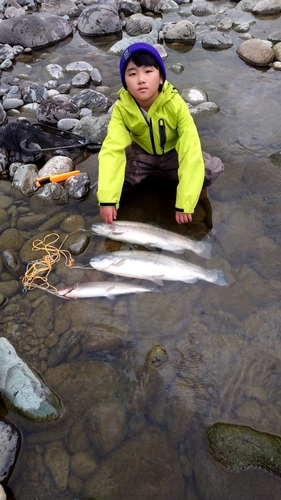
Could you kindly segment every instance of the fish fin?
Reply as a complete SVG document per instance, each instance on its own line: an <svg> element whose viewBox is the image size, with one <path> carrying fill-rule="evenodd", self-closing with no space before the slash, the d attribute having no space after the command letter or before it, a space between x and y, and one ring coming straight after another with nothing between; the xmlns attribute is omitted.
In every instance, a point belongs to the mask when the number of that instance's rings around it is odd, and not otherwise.
<svg viewBox="0 0 281 500"><path fill-rule="evenodd" d="M116 266L118 267L123 265L126 261L126 259L124 258L120 260L115 263Z"/></svg>
<svg viewBox="0 0 281 500"><path fill-rule="evenodd" d="M165 275L160 275L162 276L151 276L149 279L156 283L158 285L163 286L163 284L162 277Z"/></svg>
<svg viewBox="0 0 281 500"><path fill-rule="evenodd" d="M115 295L109 294L111 295L106 295L106 299L107 298L111 300L114 300L115 299Z"/></svg>
<svg viewBox="0 0 281 500"><path fill-rule="evenodd" d="M211 243L205 242L201 242L202 248L198 254L199 255L204 258L209 259L211 258L211 251L212 247Z"/></svg>
<svg viewBox="0 0 281 500"><path fill-rule="evenodd" d="M226 278L224 272L220 270L214 270L214 271L217 275L215 281L212 282L220 286L228 286L229 284L229 283Z"/></svg>

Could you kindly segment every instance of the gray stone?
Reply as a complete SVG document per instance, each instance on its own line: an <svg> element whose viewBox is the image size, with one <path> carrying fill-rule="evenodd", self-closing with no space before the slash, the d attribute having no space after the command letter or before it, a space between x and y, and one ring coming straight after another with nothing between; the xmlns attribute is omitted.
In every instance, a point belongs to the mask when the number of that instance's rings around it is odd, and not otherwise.
<svg viewBox="0 0 281 500"><path fill-rule="evenodd" d="M6 402L17 412L29 419L36 421L40 421L57 420L62 415L62 406L60 400L50 388L31 370L27 364L22 361L17 354L14 348L6 338L0 337L0 390Z"/></svg>
<svg viewBox="0 0 281 500"><path fill-rule="evenodd" d="M91 89L84 89L73 96L73 101L79 109L86 107L92 110L106 111L110 108L111 102L108 98L101 93Z"/></svg>
<svg viewBox="0 0 281 500"><path fill-rule="evenodd" d="M16 45L18 44L24 47L28 47L37 48L51 45L66 38L72 34L72 27L68 21L61 17L46 13L32 13L34 14L21 16L20 18L14 18L1 21L0 43L7 43L12 45Z"/></svg>
<svg viewBox="0 0 281 500"><path fill-rule="evenodd" d="M108 2L98 5L94 5L87 8L83 10L78 19L77 27L79 32L84 35L91 36L95 36L108 35L112 34L117 33L122 30L122 26L121 21L118 14L117 5L113 2Z"/></svg>
<svg viewBox="0 0 281 500"><path fill-rule="evenodd" d="M172 443L164 432L158 429L151 427L141 434L127 441L99 465L90 479L86 481L83 493L84 497L117 498L131 500L176 500L184 498L184 480L176 451ZM126 469L126 475L123 473Z"/></svg>
<svg viewBox="0 0 281 500"><path fill-rule="evenodd" d="M152 25L153 23L152 18L150 18L140 13L138 13L133 15L128 18L126 24L125 29L129 36L141 35L142 34L149 33L152 29Z"/></svg>
<svg viewBox="0 0 281 500"><path fill-rule="evenodd" d="M260 66L267 66L273 61L274 57L274 53L271 47L271 43L267 41L259 39L250 39L252 40L247 40L242 43L236 50L237 53L242 60L253 65Z"/></svg>
<svg viewBox="0 0 281 500"><path fill-rule="evenodd" d="M189 20L183 20L176 23L167 23L163 28L163 35L165 40L169 42L176 42L176 41L180 42L189 43L193 44L196 39L196 33L195 29L193 25Z"/></svg>
<svg viewBox="0 0 281 500"><path fill-rule="evenodd" d="M51 99L43 101L37 108L37 118L39 122L47 123L52 124L56 124L60 120L64 118L70 118L79 119L79 110L74 100L69 98L65 96L60 95Z"/></svg>
<svg viewBox="0 0 281 500"><path fill-rule="evenodd" d="M16 426L0 418L0 479L1 483L7 482L14 468L21 444L21 435L19 431ZM1 498L1 490L0 492L0 500Z"/></svg>
<svg viewBox="0 0 281 500"><path fill-rule="evenodd" d="M232 47L233 43L231 38L229 34L218 32L220 31L214 31L203 35L201 43L202 43L202 47L210 49L224 50L229 48Z"/></svg>
<svg viewBox="0 0 281 500"><path fill-rule="evenodd" d="M88 436L95 450L100 456L104 457L112 452L124 440L126 428L126 414L124 404L118 399L114 399L102 401L91 408L87 413L85 417L85 424Z"/></svg>

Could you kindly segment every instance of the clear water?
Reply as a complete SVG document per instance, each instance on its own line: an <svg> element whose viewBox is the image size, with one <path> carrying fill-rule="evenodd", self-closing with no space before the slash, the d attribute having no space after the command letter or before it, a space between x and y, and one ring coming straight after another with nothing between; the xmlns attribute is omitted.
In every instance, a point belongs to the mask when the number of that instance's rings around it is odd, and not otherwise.
<svg viewBox="0 0 281 500"><path fill-rule="evenodd" d="M280 480L264 471L251 469L237 474L228 472L211 458L206 442L206 427L218 421L250 426L261 431L281 436L280 377L280 223L280 169L269 156L280 149L280 118L281 114L280 83L281 73L270 68L253 68L238 58L236 48L242 41L232 31L233 47L225 51L208 51L201 48L200 35L191 51L177 46L166 47L168 54L166 62L168 78L180 91L189 86L200 86L221 109L217 115L195 118L204 150L221 157L227 169L209 190L213 227L209 232L202 221L202 206L197 208L194 222L186 232L198 238L204 237L213 244L212 258L206 262L190 254L184 257L205 267L223 269L230 283L229 287L219 287L202 281L188 285L178 282L166 282L159 293L117 298L111 301L105 298L67 301L38 289L23 295L20 287L2 310L0 324L3 335L8 337L24 360L34 366L61 397L66 410L62 421L55 424L34 424L23 421L2 407L2 415L19 426L23 434L23 441L16 468L9 482L10 498L21 500L36 498L44 500L84 498L88 477L78 477L70 466L67 486L60 489L53 477L46 457L53 445L53 461L58 460L57 446L63 450L70 462L78 451L87 451L100 467L107 458L100 455L91 441L83 444L84 435L81 429L87 410L104 402L121 401L126 412L118 447L151 425L168 436L181 464L185 482L185 492L172 498L199 500L279 498ZM106 55L105 51L116 41L115 37L105 40L83 39L76 33L73 38L25 57L19 57L8 76L28 73L34 81L46 81L45 66L51 62L64 66L70 61L85 60L97 67L112 95L119 89L118 58ZM173 191L161 179L146 184L132 196L125 197L118 218L156 223L170 230L184 232L173 221ZM53 270L53 283L58 285L98 279L112 279L109 275L87 270L69 270L61 262L58 269ZM99 217L94 195L90 194L87 200L67 204L62 210L65 216L82 215L87 230ZM13 200L16 210L11 211L11 227L18 227L21 214L30 212L29 199L18 199L7 180L0 180L0 192ZM75 259L77 264L87 264L92 255L121 248L120 244L92 235L87 250ZM263 38L280 28L280 16L257 19L251 30L252 35ZM68 347L56 363L48 365L53 348L66 332L75 333L78 340ZM78 157L76 167L89 173L94 183L97 175L97 156L85 154ZM155 345L162 345L169 360L152 370L147 364L147 354ZM92 491L91 498L127 500L139 497L133 487L128 496ZM39 226L23 232L24 239L37 238ZM178 75L168 69L174 63L183 63L184 71ZM4 267L0 281L15 280ZM52 229L63 237L65 233L59 225ZM165 19L174 21L178 15L168 14ZM124 483L129 471L122 471ZM155 494L145 498L161 498Z"/></svg>

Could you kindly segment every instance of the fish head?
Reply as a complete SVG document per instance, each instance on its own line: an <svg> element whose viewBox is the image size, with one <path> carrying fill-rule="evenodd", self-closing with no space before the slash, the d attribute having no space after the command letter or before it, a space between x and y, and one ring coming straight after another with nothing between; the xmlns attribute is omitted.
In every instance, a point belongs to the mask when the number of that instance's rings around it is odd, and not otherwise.
<svg viewBox="0 0 281 500"><path fill-rule="evenodd" d="M68 298L72 297L72 293L75 288L76 287L70 286L63 289L57 291L56 294L56 295L64 298Z"/></svg>
<svg viewBox="0 0 281 500"><path fill-rule="evenodd" d="M114 224L110 224L103 222L99 223L97 223L92 225L91 228L92 232L95 234L103 236L106 236L111 233L114 232L115 227Z"/></svg>
<svg viewBox="0 0 281 500"><path fill-rule="evenodd" d="M90 264L94 269L103 271L104 270L108 268L112 265L117 261L117 257L115 256L113 252L112 253L106 254L99 256L94 257L90 260Z"/></svg>

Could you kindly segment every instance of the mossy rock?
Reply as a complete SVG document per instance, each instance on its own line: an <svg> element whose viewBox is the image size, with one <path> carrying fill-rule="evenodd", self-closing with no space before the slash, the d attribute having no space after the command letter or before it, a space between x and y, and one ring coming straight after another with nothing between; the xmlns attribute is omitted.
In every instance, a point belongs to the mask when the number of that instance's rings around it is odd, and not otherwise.
<svg viewBox="0 0 281 500"><path fill-rule="evenodd" d="M278 165L281 166L281 151L277 152L276 152L271 155L270 156L271 160Z"/></svg>
<svg viewBox="0 0 281 500"><path fill-rule="evenodd" d="M207 434L211 452L215 459L229 470L238 471L246 469L250 467L258 467L266 470L280 477L281 477L281 438L277 436L255 430L246 426L241 426L222 423L216 423L208 428Z"/></svg>

